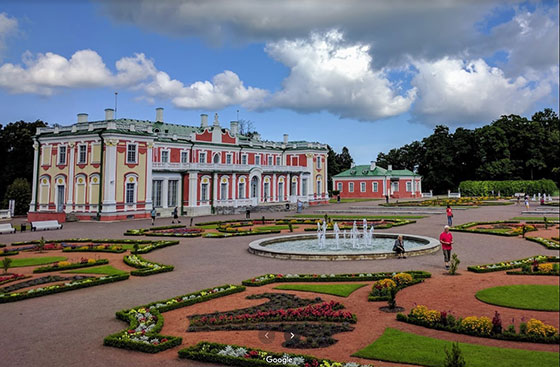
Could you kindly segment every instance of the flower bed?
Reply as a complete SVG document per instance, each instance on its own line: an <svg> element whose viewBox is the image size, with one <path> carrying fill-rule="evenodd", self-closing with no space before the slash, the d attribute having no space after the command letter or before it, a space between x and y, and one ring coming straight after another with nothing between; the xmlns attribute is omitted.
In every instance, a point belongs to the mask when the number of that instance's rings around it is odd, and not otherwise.
<svg viewBox="0 0 560 367"><path fill-rule="evenodd" d="M368 301L374 302L377 301L385 301L389 300L390 296L390 292L391 288L395 288L396 293L397 292L409 286L423 282L425 277L416 277L412 274L408 273L398 273L390 277L385 278L378 280L373 284L372 289L368 297Z"/></svg>
<svg viewBox="0 0 560 367"><path fill-rule="evenodd" d="M334 362L330 360L316 358L311 356L295 354L270 352L258 349L233 345L205 342L201 342L196 345L187 348L179 350L179 358L189 359L204 362L214 363L222 365L242 366L243 367L258 366L281 367L287 366L310 367L374 367L370 365L362 365L352 362L346 363Z"/></svg>
<svg viewBox="0 0 560 367"><path fill-rule="evenodd" d="M147 228L137 229L131 229L126 231L123 235L132 236L165 236L188 237L198 237L202 235L203 229L195 228L188 228L183 225L173 225L169 226L164 226Z"/></svg>
<svg viewBox="0 0 560 367"><path fill-rule="evenodd" d="M126 251L123 247L118 245L100 244L97 245L93 244L88 245L63 245L63 252L99 252L118 253L122 253Z"/></svg>
<svg viewBox="0 0 560 367"><path fill-rule="evenodd" d="M378 280L396 275L396 273L381 272L383 273L364 273L342 274L267 274L242 281L242 284L246 286L260 286L273 283L286 282L334 282L357 281ZM411 274L414 278L427 278L432 277L430 273L422 271L409 271L404 273Z"/></svg>
<svg viewBox="0 0 560 367"><path fill-rule="evenodd" d="M548 262L560 262L560 257L556 256L537 255L532 257L527 258L518 260L502 262L498 263L481 265L472 266L468 266L467 270L472 272L481 273L500 271L518 268L522 267L525 264L532 264L535 260L539 263Z"/></svg>
<svg viewBox="0 0 560 367"><path fill-rule="evenodd" d="M531 224L521 223L518 221L513 221L509 220L507 221L474 222L467 223L450 228L451 231L474 233L498 235L501 236L517 236L522 235L526 232L537 231L536 224ZM479 226L491 226L491 228L479 228Z"/></svg>
<svg viewBox="0 0 560 367"><path fill-rule="evenodd" d="M401 314L397 314L397 320L434 329L481 337L516 341L555 344L559 344L560 340L557 329L550 325L546 325L541 320L531 319L526 323L521 323L518 332L513 324L504 329L502 323L499 313L496 311L493 318L472 316L461 318L456 318L444 311L431 310L421 304L412 309L408 315Z"/></svg>
<svg viewBox="0 0 560 367"><path fill-rule="evenodd" d="M148 253L155 250L170 246L177 245L180 243L178 240L170 240L172 241L166 240L168 241L156 241L158 242L149 241L149 244L141 247L137 250L132 250L131 253L134 254L143 254Z"/></svg>
<svg viewBox="0 0 560 367"><path fill-rule="evenodd" d="M543 275L548 276L552 275L556 276L560 275L560 267L558 263L534 263L533 266L527 264L523 264L520 271L507 271L506 274L511 275Z"/></svg>
<svg viewBox="0 0 560 367"><path fill-rule="evenodd" d="M534 242L538 243L542 245L548 249L560 249L560 243L558 240L542 238L543 237L525 237L525 239Z"/></svg>
<svg viewBox="0 0 560 367"><path fill-rule="evenodd" d="M19 254L19 251L15 250L11 250L5 249L2 251L0 251L0 256L11 256Z"/></svg>
<svg viewBox="0 0 560 367"><path fill-rule="evenodd" d="M100 265L108 264L109 261L106 259L89 259L83 258L77 263L71 263L67 261L59 261L59 262L49 266L40 267L33 270L33 273L42 273L47 272L67 270L79 268L90 267Z"/></svg>
<svg viewBox="0 0 560 367"><path fill-rule="evenodd" d="M153 242L149 240L143 240L121 239L100 239L78 238L74 238L72 239L54 240L50 240L46 241L46 246L50 244L59 244L63 245L65 243L88 243L90 242L94 244L99 243L134 244L136 243L141 244L147 244ZM11 244L11 246L34 245L39 244L41 240L33 240L29 241L25 241L15 242Z"/></svg>
<svg viewBox="0 0 560 367"><path fill-rule="evenodd" d="M26 276L22 274L6 274L0 276L0 285L1 285L15 281L20 280L22 280L30 277L32 276Z"/></svg>
<svg viewBox="0 0 560 367"><path fill-rule="evenodd" d="M175 309L206 301L231 294L244 291L246 287L230 285L225 285L218 287L204 290L179 296L169 299L155 302L131 309L121 310L116 313L117 318L128 323L130 327L117 333L107 336L104 340L104 345L150 353L155 353L180 345L183 339L179 337L159 335L159 332L163 326L164 319L161 313Z"/></svg>
<svg viewBox="0 0 560 367"><path fill-rule="evenodd" d="M263 234L276 234L282 232L279 230L265 230L261 231L247 230L237 230L235 227L220 233L207 233L202 236L205 238L224 238L236 236L262 235Z"/></svg>
<svg viewBox="0 0 560 367"><path fill-rule="evenodd" d="M77 276L69 278L64 278L64 280L71 280L63 284L53 285L21 292L10 292L0 293L0 303L19 301L25 299L47 295L82 288L100 285L128 279L129 275L125 274L123 275L103 276L98 278L94 277Z"/></svg>
<svg viewBox="0 0 560 367"><path fill-rule="evenodd" d="M146 276L166 272L173 271L174 267L170 265L165 265L149 261L136 254L132 254L124 257L123 261L128 265L139 269L131 272L131 275L140 276Z"/></svg>

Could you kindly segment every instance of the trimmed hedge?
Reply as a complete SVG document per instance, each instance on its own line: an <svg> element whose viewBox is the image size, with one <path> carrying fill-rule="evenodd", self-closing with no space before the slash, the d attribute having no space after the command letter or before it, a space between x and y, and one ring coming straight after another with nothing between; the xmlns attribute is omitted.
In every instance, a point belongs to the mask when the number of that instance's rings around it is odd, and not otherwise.
<svg viewBox="0 0 560 367"><path fill-rule="evenodd" d="M401 290L407 287L424 282L424 278L414 278L413 276L413 279L411 283L399 285L395 288L397 294L400 290ZM388 301L389 299L389 295L381 296L374 296L372 290L368 296L368 300L369 302Z"/></svg>
<svg viewBox="0 0 560 367"><path fill-rule="evenodd" d="M279 230L268 230L266 231L240 231L232 232L234 231L229 232L209 233L204 234L203 237L206 238L223 238L241 236L259 235L268 234L274 234L281 233L281 231Z"/></svg>
<svg viewBox="0 0 560 367"><path fill-rule="evenodd" d="M15 251L3 250L5 251L0 251L0 256L11 256L19 254L19 251Z"/></svg>
<svg viewBox="0 0 560 367"><path fill-rule="evenodd" d="M100 239L78 238L72 238L74 239L52 240L44 241L47 243L62 243L66 242L79 243L89 242L96 243L100 243L129 244L136 244L134 243L143 244L148 244L154 241L148 240L121 239ZM25 241L15 242L10 245L15 246L33 244L37 244L41 242L38 240L33 240L29 241Z"/></svg>
<svg viewBox="0 0 560 367"><path fill-rule="evenodd" d="M432 323L399 313L397 315L397 320L403 322L421 326L432 329L446 331L459 334L471 335L473 336L494 339L515 341L522 342L528 342L550 344L556 344L560 343L560 339L558 335L548 337L544 336L533 335L511 332L506 329L500 333L486 334L465 328L460 325L462 318L457 319L453 318L453 325L444 325L440 322Z"/></svg>
<svg viewBox="0 0 560 367"><path fill-rule="evenodd" d="M174 270L174 266L161 264L147 260L138 255L128 255L123 257L123 261L128 265L136 268L140 270L135 270L131 271L131 275L138 276L147 276L165 272L169 272ZM137 257L139 261L145 262L148 266L143 266L138 264L131 260L132 256Z"/></svg>
<svg viewBox="0 0 560 367"><path fill-rule="evenodd" d="M97 278L87 278L80 281L76 281L59 285L47 286L42 290L38 291L34 290L20 292L6 293L0 294L0 303L19 301L25 299L37 297L83 288L120 281L130 278L128 274L123 274L121 275L104 276Z"/></svg>
<svg viewBox="0 0 560 367"><path fill-rule="evenodd" d="M542 179L540 180L518 180L496 181L463 181L459 184L459 188L462 194L468 196L485 196L490 195L493 190L496 195L499 191L502 196L512 196L516 193L525 193L531 195L542 193L551 194L559 190L554 181L547 179Z"/></svg>
<svg viewBox="0 0 560 367"><path fill-rule="evenodd" d="M548 239L547 239L540 237L525 237L526 240L538 243L542 245L548 249L552 249L556 250L560 248L560 244L559 241Z"/></svg>
<svg viewBox="0 0 560 367"><path fill-rule="evenodd" d="M151 245L141 247L136 251L132 250L131 253L134 254L143 254L148 253L155 250L170 246L177 245L180 243L178 240L168 240L166 241L156 241L158 242L149 241Z"/></svg>
<svg viewBox="0 0 560 367"><path fill-rule="evenodd" d="M150 353L156 353L176 346L181 344L182 338L170 336L163 336L158 334L163 326L164 319L161 314L168 311L192 305L198 303L244 291L246 287L240 286L227 285L207 289L139 306L132 309L127 309L116 312L117 319L129 323L129 327L126 329L106 337L103 342L104 345ZM155 338L160 341L157 345L148 343L135 341L130 339L131 332L138 328L139 322L134 315L140 311L148 311L157 318L157 321L149 331L143 334L150 338Z"/></svg>
<svg viewBox="0 0 560 367"><path fill-rule="evenodd" d="M467 270L473 272L478 273L482 273L500 271L512 269L519 268L524 264L532 264L535 260L539 263L548 262L560 262L560 258L558 256L554 256L536 255L528 258L497 263L469 266L468 265Z"/></svg>
<svg viewBox="0 0 560 367"><path fill-rule="evenodd" d="M63 252L96 252L117 253L122 253L127 251L123 248L117 249L106 248L102 249L98 249L93 246L86 249L87 248L77 247L65 247L63 248Z"/></svg>
<svg viewBox="0 0 560 367"><path fill-rule="evenodd" d="M382 273L365 273L343 274L267 274L242 281L243 286L252 286L257 287L272 283L291 282L340 282L363 281L378 280L390 277L398 273L380 272ZM430 273L422 271L408 271L404 273L410 274L414 278L422 279L431 277Z"/></svg>
<svg viewBox="0 0 560 367"><path fill-rule="evenodd" d="M179 350L179 358L188 359L205 362L215 363L221 365L227 365L247 367L275 367L294 366L294 363L289 363L288 358L295 359L299 359L302 363L297 365L314 366L342 366L342 363L320 358L305 355L286 353L281 353L271 352L259 349L234 345L205 342L201 342L193 346ZM218 352L228 349L233 351L240 348L247 353L241 357ZM355 364L355 367L371 367L371 365L363 365ZM274 360L268 363L265 357L270 357Z"/></svg>
<svg viewBox="0 0 560 367"><path fill-rule="evenodd" d="M56 266L50 265L52 266L46 266L33 269L33 273L42 273L56 271L69 270L79 268L91 267L94 266L107 264L110 262L106 259L100 259L98 260L97 260L93 263L74 263L64 267Z"/></svg>
<svg viewBox="0 0 560 367"><path fill-rule="evenodd" d="M189 237L200 237L203 231L175 233L176 232L154 232L154 231L171 229L186 228L186 225L170 225L168 226L163 226L147 228L135 229L131 229L127 230L124 234L126 236L154 236Z"/></svg>
<svg viewBox="0 0 560 367"><path fill-rule="evenodd" d="M477 222L469 222L461 225L455 226L450 228L451 231L472 233L487 234L495 235L512 237L520 235L522 233L517 233L513 232L513 227L511 232L503 232L497 231L493 229L476 229L478 228L470 229L470 228L478 225L499 224L520 224L520 221L510 220L505 221L499 221Z"/></svg>

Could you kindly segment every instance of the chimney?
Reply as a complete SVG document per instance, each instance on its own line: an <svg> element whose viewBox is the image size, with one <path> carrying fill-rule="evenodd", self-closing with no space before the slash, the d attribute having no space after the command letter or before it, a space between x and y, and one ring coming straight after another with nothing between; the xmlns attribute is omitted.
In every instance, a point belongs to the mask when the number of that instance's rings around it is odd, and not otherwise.
<svg viewBox="0 0 560 367"><path fill-rule="evenodd" d="M236 136L238 133L238 122L236 121L231 121L230 124L230 131L231 135Z"/></svg>
<svg viewBox="0 0 560 367"><path fill-rule="evenodd" d="M106 121L110 120L114 120L114 109L110 108L107 108L103 111L105 111L105 119Z"/></svg>
<svg viewBox="0 0 560 367"><path fill-rule="evenodd" d="M159 107L157 108L156 109L156 122L163 122L163 111L164 109L160 107Z"/></svg>
<svg viewBox="0 0 560 367"><path fill-rule="evenodd" d="M201 117L201 127L204 128L208 127L208 115L206 114L202 114L200 115Z"/></svg>
<svg viewBox="0 0 560 367"><path fill-rule="evenodd" d="M370 164L370 170L373 171L376 167L376 163L375 161L371 161Z"/></svg>
<svg viewBox="0 0 560 367"><path fill-rule="evenodd" d="M77 114L77 122L80 123L84 123L88 121L88 114L86 113L81 113Z"/></svg>
<svg viewBox="0 0 560 367"><path fill-rule="evenodd" d="M283 134L283 140L284 144L288 144L288 139L289 135L287 134Z"/></svg>
<svg viewBox="0 0 560 367"><path fill-rule="evenodd" d="M392 165L388 165L388 171L392 171Z"/></svg>

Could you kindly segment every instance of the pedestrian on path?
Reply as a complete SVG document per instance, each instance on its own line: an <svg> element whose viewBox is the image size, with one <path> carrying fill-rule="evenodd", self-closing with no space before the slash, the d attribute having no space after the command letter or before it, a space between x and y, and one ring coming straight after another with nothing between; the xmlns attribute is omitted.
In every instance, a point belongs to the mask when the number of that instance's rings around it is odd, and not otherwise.
<svg viewBox="0 0 560 367"><path fill-rule="evenodd" d="M155 223L156 215L157 213L155 208L152 208L151 213L150 211L152 221L151 225L153 226Z"/></svg>
<svg viewBox="0 0 560 367"><path fill-rule="evenodd" d="M451 227L452 226L453 216L452 210L450 206L451 205L447 205L446 211L447 219L447 225Z"/></svg>
<svg viewBox="0 0 560 367"><path fill-rule="evenodd" d="M529 204L529 199L528 195L525 195L525 199L524 203L527 210L529 210L530 205Z"/></svg>
<svg viewBox="0 0 560 367"><path fill-rule="evenodd" d="M396 254L399 259L403 258L404 259L406 258L405 253L404 242L403 237L402 235L398 235L398 236L394 243L393 250Z"/></svg>
<svg viewBox="0 0 560 367"><path fill-rule="evenodd" d="M173 217L172 224L176 223L175 222L176 219L178 223L181 223L180 219L179 221L178 213L178 209L179 208L175 207L172 213Z"/></svg>
<svg viewBox="0 0 560 367"><path fill-rule="evenodd" d="M445 268L449 270L449 262L450 262L453 239L452 233L448 232L450 227L447 224L444 228L444 231L440 234L440 238L439 238L443 253L444 257Z"/></svg>

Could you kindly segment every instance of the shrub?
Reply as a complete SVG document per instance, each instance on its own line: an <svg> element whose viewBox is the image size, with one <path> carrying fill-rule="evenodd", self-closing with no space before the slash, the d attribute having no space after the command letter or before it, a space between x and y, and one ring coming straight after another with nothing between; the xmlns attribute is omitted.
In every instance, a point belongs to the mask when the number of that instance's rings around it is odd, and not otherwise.
<svg viewBox="0 0 560 367"><path fill-rule="evenodd" d="M12 262L12 259L8 257L5 257L2 261L2 266L4 270L4 273L8 273L7 272Z"/></svg>
<svg viewBox="0 0 560 367"><path fill-rule="evenodd" d="M459 347L459 343L455 341L452 345L451 351L448 351L446 347L445 350L446 357L444 363L444 367L465 367L466 363Z"/></svg>
<svg viewBox="0 0 560 367"><path fill-rule="evenodd" d="M553 264L547 263L543 263L545 264L538 264L538 271L544 272L548 273L553 271Z"/></svg>
<svg viewBox="0 0 560 367"><path fill-rule="evenodd" d="M394 275L392 279L396 282L396 284L400 286L401 285L410 284L413 280L413 278L410 274L406 273L399 273L395 275Z"/></svg>
<svg viewBox="0 0 560 367"><path fill-rule="evenodd" d="M495 314L492 320L492 333L495 334L501 334L502 332L502 323L500 315L496 310L495 313Z"/></svg>
<svg viewBox="0 0 560 367"><path fill-rule="evenodd" d="M526 325L526 333L529 335L543 337L550 337L555 335L559 332L555 327L543 323L542 321L534 319L530 319Z"/></svg>
<svg viewBox="0 0 560 367"><path fill-rule="evenodd" d="M498 181L464 181L459 184L459 188L462 194L470 196L485 196L491 194L492 191L497 192L505 196L512 196L516 193L525 193L531 195L541 193L551 194L559 190L554 181L547 179L542 179L540 180L520 180Z"/></svg>
<svg viewBox="0 0 560 367"><path fill-rule="evenodd" d="M475 316L471 316L464 318L461 322L461 327L467 331L472 332L476 334L488 335L491 333L493 325L491 320L487 317L483 316L479 318Z"/></svg>
<svg viewBox="0 0 560 367"><path fill-rule="evenodd" d="M458 258L457 254L453 254L451 260L450 264L449 273L451 275L455 275L459 264L460 264L460 260Z"/></svg>

